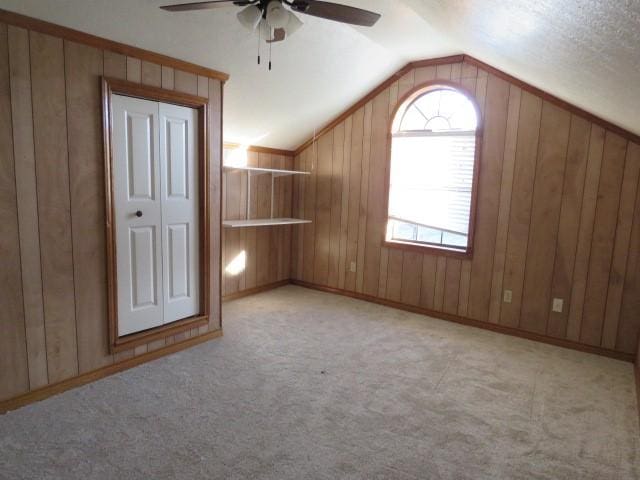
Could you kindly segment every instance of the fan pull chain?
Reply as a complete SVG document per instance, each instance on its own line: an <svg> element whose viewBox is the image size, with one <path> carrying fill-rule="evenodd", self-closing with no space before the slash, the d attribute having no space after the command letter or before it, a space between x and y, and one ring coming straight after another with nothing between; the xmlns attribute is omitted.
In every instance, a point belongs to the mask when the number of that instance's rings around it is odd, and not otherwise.
<svg viewBox="0 0 640 480"><path fill-rule="evenodd" d="M268 67L269 71L271 71L272 65L271 59L272 45L273 42L270 42L269 45L269 63ZM275 30L271 29L270 28L271 34L272 40L275 34Z"/></svg>
<svg viewBox="0 0 640 480"><path fill-rule="evenodd" d="M261 62L260 50L261 42L261 30L262 29L258 28L258 51L257 62L259 66Z"/></svg>

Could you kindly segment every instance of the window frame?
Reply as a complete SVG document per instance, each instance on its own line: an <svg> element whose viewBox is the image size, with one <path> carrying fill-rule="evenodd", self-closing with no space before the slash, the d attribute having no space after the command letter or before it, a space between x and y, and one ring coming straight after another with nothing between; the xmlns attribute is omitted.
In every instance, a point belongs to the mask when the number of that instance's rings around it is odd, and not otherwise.
<svg viewBox="0 0 640 480"><path fill-rule="evenodd" d="M434 80L416 86L399 98L389 118L387 129L387 159L385 167L384 216L383 222L382 243L384 247L414 252L465 259L471 259L473 255L477 214L477 203L481 162L482 143L484 127L482 112L474 95L468 89L456 82L445 80ZM476 111L477 119L477 124L475 132L475 143L474 162L468 232L468 241L467 246L464 250L415 242L387 239L387 228L390 216L389 211L390 179L393 136L393 129L396 117L402 118L406 111L418 97L442 88L452 89L465 96L471 103Z"/></svg>

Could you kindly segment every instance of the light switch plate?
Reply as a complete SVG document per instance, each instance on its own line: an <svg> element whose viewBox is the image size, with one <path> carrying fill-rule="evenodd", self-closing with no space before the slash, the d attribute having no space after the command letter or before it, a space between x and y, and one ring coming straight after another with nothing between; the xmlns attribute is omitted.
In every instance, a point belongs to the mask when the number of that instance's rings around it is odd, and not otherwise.
<svg viewBox="0 0 640 480"><path fill-rule="evenodd" d="M352 272L356 272L356 262L354 261L353 260L350 264L350 271Z"/></svg>
<svg viewBox="0 0 640 480"><path fill-rule="evenodd" d="M561 313L563 310L563 299L559 298L555 298L553 299L552 310L554 312Z"/></svg>
<svg viewBox="0 0 640 480"><path fill-rule="evenodd" d="M503 298L503 302L506 303L511 303L512 301L512 291L510 290L504 290Z"/></svg>

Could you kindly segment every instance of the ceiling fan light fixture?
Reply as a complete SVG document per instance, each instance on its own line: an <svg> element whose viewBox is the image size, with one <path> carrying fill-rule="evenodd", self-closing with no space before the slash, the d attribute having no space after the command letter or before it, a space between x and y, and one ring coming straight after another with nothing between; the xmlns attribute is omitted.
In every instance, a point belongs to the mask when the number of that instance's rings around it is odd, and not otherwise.
<svg viewBox="0 0 640 480"><path fill-rule="evenodd" d="M268 4L266 8L266 19L270 27L274 29L279 28L285 28L290 19L291 14L284 6L280 1L276 0L271 0Z"/></svg>
<svg viewBox="0 0 640 480"><path fill-rule="evenodd" d="M254 5L251 5L240 11L237 15L239 22L246 28L253 31L259 24L262 17L261 9Z"/></svg>
<svg viewBox="0 0 640 480"><path fill-rule="evenodd" d="M287 36L290 36L294 34L299 28L303 26L303 22L294 14L290 12L289 20L285 28L285 29Z"/></svg>

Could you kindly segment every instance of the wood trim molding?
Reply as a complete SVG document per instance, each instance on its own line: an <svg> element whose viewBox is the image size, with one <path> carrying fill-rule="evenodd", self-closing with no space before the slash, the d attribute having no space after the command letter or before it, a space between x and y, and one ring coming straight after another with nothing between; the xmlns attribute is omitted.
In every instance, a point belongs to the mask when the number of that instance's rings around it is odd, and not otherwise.
<svg viewBox="0 0 640 480"><path fill-rule="evenodd" d="M289 284L292 282L288 279L287 279L271 283L264 285L236 292L222 297L222 301L226 302L242 298L260 293L281 287Z"/></svg>
<svg viewBox="0 0 640 480"><path fill-rule="evenodd" d="M259 146L255 145L247 146L247 151L259 153L263 153L275 155L280 155L292 157L295 156L296 152L291 150L280 149L268 147ZM229 142L224 142L223 148L228 149L235 149L241 147L241 145L237 143Z"/></svg>
<svg viewBox="0 0 640 480"><path fill-rule="evenodd" d="M385 169L385 180L383 198L384 215L388 220L389 204L391 161L393 134L393 126L396 116L400 115L400 110L404 108L403 115L415 99L442 86L454 89L459 93L465 96L472 104L477 116L477 124L475 132L475 146L470 208L468 230L468 242L467 247L464 251L449 249L435 245L421 244L387 239L386 227L381 233L383 246L402 250L445 256L462 259L471 259L473 254L478 193L484 130L484 120L482 112L474 94L459 83L447 80L432 80L415 86L398 99L389 117L389 123L387 127L387 147Z"/></svg>
<svg viewBox="0 0 640 480"><path fill-rule="evenodd" d="M188 72L226 82L229 78L228 74L195 64L157 53L128 45L48 22L31 17L0 9L0 21L5 23L46 34L62 38L71 41L133 57Z"/></svg>
<svg viewBox="0 0 640 480"><path fill-rule="evenodd" d="M635 355L583 344L567 340L547 336L492 323L484 322L456 315L431 310L421 307L409 305L364 294L315 284L297 280L291 280L292 284L312 289L341 295L402 310L432 317L499 333L513 336L574 350L603 356L634 363Z"/></svg>
<svg viewBox="0 0 640 480"><path fill-rule="evenodd" d="M224 331L219 329L169 345L135 357L89 372L71 378L57 383L51 384L10 399L0 402L0 414L13 410L32 403L40 401L57 394L81 386L159 358L191 347L222 336Z"/></svg>
<svg viewBox="0 0 640 480"><path fill-rule="evenodd" d="M111 78L103 77L102 82L103 132L104 138L105 204L105 221L107 260L107 283L109 348L112 353L136 346L164 336L168 330L176 333L208 323L210 303L210 256L211 242L209 241L210 211L209 201L210 197L208 129L209 100L206 98ZM155 101L182 105L198 110L198 137L199 199L200 204L199 213L199 243L201 263L200 276L200 311L197 315L168 324L123 337L118 336L117 305L117 259L114 192L113 188L112 127L111 98L114 93Z"/></svg>
<svg viewBox="0 0 640 480"><path fill-rule="evenodd" d="M489 72L517 86L554 104L607 129L622 136L632 142L640 144L640 136L598 116L557 97L466 54L450 56L410 62L389 77L367 94L319 130L314 137L310 138L295 149L295 155L298 155L318 138L332 129L380 93L398 79L408 72L416 68L453 63L466 62Z"/></svg>
<svg viewBox="0 0 640 480"><path fill-rule="evenodd" d="M177 321L148 330L132 334L117 340L116 343L111 345L111 352L116 353L131 349L144 344L194 329L208 324L210 318L206 316L199 316L191 317Z"/></svg>

